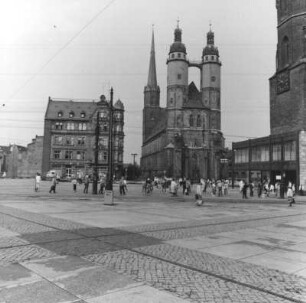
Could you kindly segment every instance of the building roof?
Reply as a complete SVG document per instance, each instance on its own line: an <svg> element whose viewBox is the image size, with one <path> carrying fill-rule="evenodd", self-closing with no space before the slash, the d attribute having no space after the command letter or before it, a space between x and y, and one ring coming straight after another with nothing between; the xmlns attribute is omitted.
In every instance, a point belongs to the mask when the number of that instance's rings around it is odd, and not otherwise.
<svg viewBox="0 0 306 303"><path fill-rule="evenodd" d="M189 84L188 91L188 100L183 104L183 108L204 108L204 107L201 101L201 94L199 90L197 88L194 82L192 82Z"/></svg>
<svg viewBox="0 0 306 303"><path fill-rule="evenodd" d="M73 100L53 99L49 98L49 102L46 110L45 119L59 119L59 118L63 119L86 120L91 119L97 108L109 106L106 100L104 101L103 99L99 101L95 100L91 100L83 101ZM124 109L123 104L119 99L115 104L114 109ZM73 117L70 117L70 113L73 113ZM61 113L61 117L59 117L59 113Z"/></svg>

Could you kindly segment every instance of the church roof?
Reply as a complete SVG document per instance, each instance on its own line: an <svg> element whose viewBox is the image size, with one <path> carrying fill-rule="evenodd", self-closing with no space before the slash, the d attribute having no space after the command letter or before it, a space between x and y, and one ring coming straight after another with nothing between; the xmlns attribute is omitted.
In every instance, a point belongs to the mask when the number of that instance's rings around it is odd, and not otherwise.
<svg viewBox="0 0 306 303"><path fill-rule="evenodd" d="M204 108L204 107L201 101L201 94L199 90L197 88L194 82L192 82L189 84L188 91L188 100L183 104L183 108Z"/></svg>
<svg viewBox="0 0 306 303"><path fill-rule="evenodd" d="M157 82L156 68L155 55L155 48L154 37L154 33L152 30L152 34L151 49L150 58L149 69L147 86L151 88L156 88L158 87Z"/></svg>
<svg viewBox="0 0 306 303"><path fill-rule="evenodd" d="M182 52L186 54L186 48L184 44L182 42L182 31L178 26L175 30L174 35L174 42L170 47L170 49L169 54L175 52Z"/></svg>

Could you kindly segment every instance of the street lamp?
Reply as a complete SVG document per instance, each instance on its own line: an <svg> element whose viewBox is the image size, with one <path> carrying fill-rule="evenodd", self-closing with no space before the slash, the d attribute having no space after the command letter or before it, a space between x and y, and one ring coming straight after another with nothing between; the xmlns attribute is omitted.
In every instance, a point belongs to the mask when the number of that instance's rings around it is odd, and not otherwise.
<svg viewBox="0 0 306 303"><path fill-rule="evenodd" d="M111 88L110 92L109 113L109 127L108 148L108 167L107 178L105 196L105 204L108 204L113 205L113 88Z"/></svg>

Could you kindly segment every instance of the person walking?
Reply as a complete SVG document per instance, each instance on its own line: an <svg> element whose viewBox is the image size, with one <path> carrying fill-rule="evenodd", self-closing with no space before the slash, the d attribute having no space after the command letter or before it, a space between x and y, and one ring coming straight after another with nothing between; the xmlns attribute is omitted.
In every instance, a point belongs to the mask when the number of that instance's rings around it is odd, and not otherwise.
<svg viewBox="0 0 306 303"><path fill-rule="evenodd" d="M102 176L100 180L99 194L104 194L105 188L105 178Z"/></svg>
<svg viewBox="0 0 306 303"><path fill-rule="evenodd" d="M77 190L77 179L75 178L73 178L71 182L72 182L73 187L73 191L76 192Z"/></svg>
<svg viewBox="0 0 306 303"><path fill-rule="evenodd" d="M55 175L54 178L53 176L51 183L52 181L51 186L49 192L49 193L54 192L52 193L56 193L56 185L57 183Z"/></svg>
<svg viewBox="0 0 306 303"><path fill-rule="evenodd" d="M124 177L121 177L120 181L119 182L119 187L120 195L125 195L125 190L124 181Z"/></svg>
<svg viewBox="0 0 306 303"><path fill-rule="evenodd" d="M89 182L89 177L87 174L85 177L84 184L84 188L83 193L84 193L88 194Z"/></svg>
<svg viewBox="0 0 306 303"><path fill-rule="evenodd" d="M247 190L248 186L246 182L245 181L242 189L242 197L243 199L247 199Z"/></svg>
<svg viewBox="0 0 306 303"><path fill-rule="evenodd" d="M287 197L289 205L288 206L292 207L292 204L295 203L294 194L294 192L292 188L292 184L293 183L289 182L287 190Z"/></svg>
<svg viewBox="0 0 306 303"><path fill-rule="evenodd" d="M37 172L36 176L35 177L35 192L38 192L40 187L41 177L39 173Z"/></svg>

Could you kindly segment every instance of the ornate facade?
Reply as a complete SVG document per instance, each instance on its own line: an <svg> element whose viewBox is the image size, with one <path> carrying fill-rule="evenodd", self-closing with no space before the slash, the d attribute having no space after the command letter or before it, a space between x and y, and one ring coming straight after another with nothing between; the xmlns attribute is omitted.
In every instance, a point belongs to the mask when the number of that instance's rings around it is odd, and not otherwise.
<svg viewBox="0 0 306 303"><path fill-rule="evenodd" d="M178 25L174 32L174 41L171 45L167 60L167 93L166 108L160 107L160 90L157 82L155 58L154 33L152 33L152 38L148 80L144 90L143 127L143 139L141 165L144 175L166 175L170 177L185 177L195 180L202 178L220 178L220 159L224 146L224 139L221 130L221 103L220 99L221 85L221 65L218 48L214 44L214 33L210 30L207 34L207 43L202 52L201 60L194 62L187 58L186 46L182 41L182 31ZM199 69L201 80L197 87L194 82L188 83L188 67L195 67Z"/></svg>

